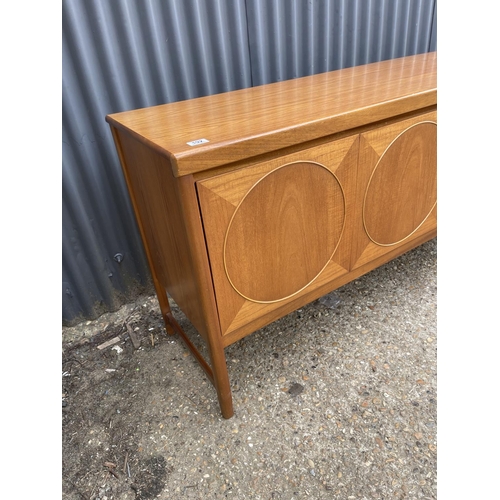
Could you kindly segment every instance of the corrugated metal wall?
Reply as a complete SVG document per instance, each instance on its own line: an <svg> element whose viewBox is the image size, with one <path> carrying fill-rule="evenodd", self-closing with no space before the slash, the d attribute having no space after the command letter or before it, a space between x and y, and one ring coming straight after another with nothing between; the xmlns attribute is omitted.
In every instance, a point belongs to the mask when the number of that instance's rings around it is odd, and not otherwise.
<svg viewBox="0 0 500 500"><path fill-rule="evenodd" d="M62 222L63 238L63 324L71 324L115 309L141 292L152 293L149 272L110 131L104 119L106 114L228 91L381 60L436 50L436 0L73 0L63 0L62 10L63 114L63 218Z"/></svg>
<svg viewBox="0 0 500 500"><path fill-rule="evenodd" d="M257 85L394 58L435 50L431 40L435 2L431 0L416 1L380 0L334 0L318 1L296 0L255 0L247 2L250 48L253 84Z"/></svg>

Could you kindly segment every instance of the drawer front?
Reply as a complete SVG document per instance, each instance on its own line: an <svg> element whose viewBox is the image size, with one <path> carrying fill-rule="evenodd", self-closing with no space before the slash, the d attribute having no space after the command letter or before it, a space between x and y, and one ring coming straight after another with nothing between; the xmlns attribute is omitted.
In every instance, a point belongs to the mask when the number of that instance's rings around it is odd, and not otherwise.
<svg viewBox="0 0 500 500"><path fill-rule="evenodd" d="M351 260L351 268L356 269L419 237L436 229L437 225L437 112L432 112L360 134L358 177L356 199L356 219Z"/></svg>
<svg viewBox="0 0 500 500"><path fill-rule="evenodd" d="M350 264L351 233L355 212L356 167L358 154L358 135L345 138L197 182L197 189L211 266L220 321L223 335L240 330L247 324L256 320L324 284L348 273Z"/></svg>

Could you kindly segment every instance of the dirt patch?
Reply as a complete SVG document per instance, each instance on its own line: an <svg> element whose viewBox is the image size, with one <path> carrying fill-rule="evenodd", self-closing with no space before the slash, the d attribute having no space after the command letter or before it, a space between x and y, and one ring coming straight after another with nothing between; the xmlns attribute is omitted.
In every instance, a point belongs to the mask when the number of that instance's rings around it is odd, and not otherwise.
<svg viewBox="0 0 500 500"><path fill-rule="evenodd" d="M102 331L93 332L85 328L90 322L81 326L80 330L88 335L65 343L63 347L63 382L62 386L63 430L63 492L67 498L95 499L114 498L133 498L140 500L155 498L163 489L170 469L163 456L152 456L144 458L141 447L136 438L147 423L144 419L144 399L151 387L161 387L168 392L169 382L162 370L149 370L146 377L141 364L144 355L151 358L150 353L158 352L162 343L172 341L166 333L161 315L153 297L126 309L128 315L117 323L108 323ZM103 326L102 322L92 326L97 330ZM76 337L74 330L66 335Z"/></svg>

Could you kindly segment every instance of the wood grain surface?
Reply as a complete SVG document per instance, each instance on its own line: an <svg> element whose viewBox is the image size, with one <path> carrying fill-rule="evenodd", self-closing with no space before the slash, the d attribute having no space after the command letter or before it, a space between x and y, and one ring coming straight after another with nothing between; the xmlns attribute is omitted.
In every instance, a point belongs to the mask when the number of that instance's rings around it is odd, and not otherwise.
<svg viewBox="0 0 500 500"><path fill-rule="evenodd" d="M434 111L360 133L360 141L357 188L355 208L356 212L353 233L351 256L351 269L363 266L409 238L415 238L421 234L425 234L435 229L437 224L437 157L436 152L437 112Z"/></svg>
<svg viewBox="0 0 500 500"><path fill-rule="evenodd" d="M109 115L106 120L115 126L126 130L142 142L170 159L174 175L179 176L202 171L222 165L372 123L435 104L437 92L437 52L432 52L344 69L241 90ZM207 142L192 146L187 143L204 138Z"/></svg>
<svg viewBox="0 0 500 500"><path fill-rule="evenodd" d="M130 185L129 190L135 201L135 214L142 228L143 243L151 257L151 270L153 274L181 308L203 336L207 338L206 327L200 303L194 269L189 249L189 240L182 210L182 198L177 181L172 175L166 159L119 129L117 135L121 148L123 167Z"/></svg>
<svg viewBox="0 0 500 500"><path fill-rule="evenodd" d="M415 124L406 129L394 139L384 152L375 167L366 190L363 205L363 219L366 233L374 243L384 246L394 245L407 238L421 226L430 214L437 202L437 124L429 121Z"/></svg>
<svg viewBox="0 0 500 500"><path fill-rule="evenodd" d="M227 276L236 291L246 299L257 302L272 302L282 300L298 292L313 281L329 262L340 240L345 220L345 201L341 186L331 171L319 164L310 162L293 162L274 170L258 181L245 196L235 211L227 229L224 250L224 263Z"/></svg>
<svg viewBox="0 0 500 500"><path fill-rule="evenodd" d="M224 335L243 326L263 314L276 309L293 298L348 272L351 246L350 241L355 212L356 168L358 156L358 136L349 136L342 139L263 162L259 164L197 182L197 186L222 331Z"/></svg>

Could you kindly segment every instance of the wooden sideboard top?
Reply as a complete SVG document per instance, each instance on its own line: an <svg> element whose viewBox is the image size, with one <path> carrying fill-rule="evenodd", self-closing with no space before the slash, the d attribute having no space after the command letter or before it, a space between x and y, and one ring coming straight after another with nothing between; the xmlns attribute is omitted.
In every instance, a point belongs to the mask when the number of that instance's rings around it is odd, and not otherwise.
<svg viewBox="0 0 500 500"><path fill-rule="evenodd" d="M183 176L344 131L437 104L437 52L432 52L395 59L244 89L109 115L105 118L111 125L128 131L137 139L170 159L175 176ZM201 139L208 140L191 146L187 143Z"/></svg>

